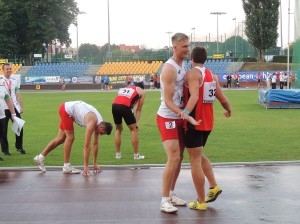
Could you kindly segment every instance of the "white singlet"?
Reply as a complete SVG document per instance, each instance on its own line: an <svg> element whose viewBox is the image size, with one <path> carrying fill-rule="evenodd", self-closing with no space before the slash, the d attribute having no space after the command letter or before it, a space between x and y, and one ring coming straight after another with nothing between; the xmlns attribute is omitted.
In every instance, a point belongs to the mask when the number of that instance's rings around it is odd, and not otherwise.
<svg viewBox="0 0 300 224"><path fill-rule="evenodd" d="M181 68L171 57L166 63L170 64L176 68L177 72L177 78L175 84L175 89L173 98L173 102L180 108L184 108L183 95L183 86L187 69L185 65L185 62L183 62ZM167 107L164 100L164 84L160 75L161 100L161 103L157 113L160 116L165 118L178 119L180 118L180 116Z"/></svg>
<svg viewBox="0 0 300 224"><path fill-rule="evenodd" d="M98 119L97 124L98 125L103 121L101 116L97 109L90 105L82 101L68 101L70 102L65 102L65 109L68 114L72 117L77 124L83 127L87 127L86 126L84 118L87 113L91 112L95 113Z"/></svg>

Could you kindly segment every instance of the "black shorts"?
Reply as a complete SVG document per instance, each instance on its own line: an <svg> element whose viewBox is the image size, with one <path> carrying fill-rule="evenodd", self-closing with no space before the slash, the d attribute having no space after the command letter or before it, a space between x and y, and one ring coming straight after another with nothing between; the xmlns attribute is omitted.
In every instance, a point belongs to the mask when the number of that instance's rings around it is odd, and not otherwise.
<svg viewBox="0 0 300 224"><path fill-rule="evenodd" d="M132 109L126 106L119 104L112 104L112 111L114 122L114 123L118 125L118 124L122 124L122 118L124 118L124 120L127 125L131 125L136 123L136 120L133 112Z"/></svg>
<svg viewBox="0 0 300 224"><path fill-rule="evenodd" d="M208 137L211 132L212 131L201 131L192 129L188 129L185 133L184 137L185 147L187 148L204 147L208 138Z"/></svg>

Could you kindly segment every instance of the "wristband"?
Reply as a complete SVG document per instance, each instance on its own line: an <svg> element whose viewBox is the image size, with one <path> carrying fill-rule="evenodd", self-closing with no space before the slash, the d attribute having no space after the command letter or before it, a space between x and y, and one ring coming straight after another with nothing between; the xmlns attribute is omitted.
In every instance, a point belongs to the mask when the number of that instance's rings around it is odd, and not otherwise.
<svg viewBox="0 0 300 224"><path fill-rule="evenodd" d="M186 109L185 109L182 111L188 115L190 114L190 111Z"/></svg>
<svg viewBox="0 0 300 224"><path fill-rule="evenodd" d="M10 115L15 116L16 116L16 113Z"/></svg>

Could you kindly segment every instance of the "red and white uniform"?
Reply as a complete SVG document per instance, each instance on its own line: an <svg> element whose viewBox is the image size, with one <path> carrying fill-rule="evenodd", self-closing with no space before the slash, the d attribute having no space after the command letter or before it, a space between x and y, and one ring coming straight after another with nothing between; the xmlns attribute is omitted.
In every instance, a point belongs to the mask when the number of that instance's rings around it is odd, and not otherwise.
<svg viewBox="0 0 300 224"><path fill-rule="evenodd" d="M64 103L64 108L66 112L74 121L76 123L82 127L86 127L86 124L84 118L87 113L91 112L95 113L98 119L97 124L98 125L103 121L102 117L98 111L97 110L97 109L90 105L82 101L70 101Z"/></svg>
<svg viewBox="0 0 300 224"><path fill-rule="evenodd" d="M136 104L140 98L140 96L137 90L137 87L135 86L128 86L124 88L120 88L118 92L118 95L114 100L113 104L117 104L126 106L132 109L133 109Z"/></svg>
<svg viewBox="0 0 300 224"><path fill-rule="evenodd" d="M211 71L203 67L196 66L195 68L200 70L202 74L203 78L203 82L200 84L199 89L199 98L197 103L195 107L191 113L189 114L196 120L203 120L200 124L195 126L189 123L186 124L189 129L192 129L204 131L210 131L213 129L214 119L213 107L213 103L215 99L216 89L216 82ZM185 102L187 102L190 96L189 94L189 90L187 86L184 86L184 98Z"/></svg>
<svg viewBox="0 0 300 224"><path fill-rule="evenodd" d="M187 69L184 62L183 61L182 66L179 66L171 57L166 63L173 65L176 68L177 72L177 77L175 85L175 89L173 98L173 102L180 108L184 108L183 95L183 86ZM161 99L161 103L157 113L160 116L166 118L176 119L180 119L180 116L168 108L165 103L164 98L164 84L160 76Z"/></svg>

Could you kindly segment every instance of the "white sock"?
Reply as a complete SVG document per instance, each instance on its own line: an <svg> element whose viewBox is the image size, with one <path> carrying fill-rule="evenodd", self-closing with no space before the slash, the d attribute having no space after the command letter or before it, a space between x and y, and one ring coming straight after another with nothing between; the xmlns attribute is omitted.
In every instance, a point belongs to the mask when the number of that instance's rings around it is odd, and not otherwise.
<svg viewBox="0 0 300 224"><path fill-rule="evenodd" d="M44 156L41 154L39 154L39 158L42 160L44 160L45 156Z"/></svg>
<svg viewBox="0 0 300 224"><path fill-rule="evenodd" d="M162 197L161 204L165 203L166 202L170 201L170 197Z"/></svg>
<svg viewBox="0 0 300 224"><path fill-rule="evenodd" d="M139 155L139 153L134 153L134 157L138 157Z"/></svg>
<svg viewBox="0 0 300 224"><path fill-rule="evenodd" d="M70 163L64 163L64 165L65 167L70 166Z"/></svg>

